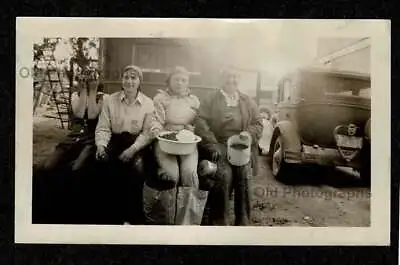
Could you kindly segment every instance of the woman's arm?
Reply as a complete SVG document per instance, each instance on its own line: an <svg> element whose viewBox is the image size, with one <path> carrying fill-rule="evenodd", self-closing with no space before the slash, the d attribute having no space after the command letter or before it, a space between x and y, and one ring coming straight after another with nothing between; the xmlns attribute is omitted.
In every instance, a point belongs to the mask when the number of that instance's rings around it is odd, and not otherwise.
<svg viewBox="0 0 400 265"><path fill-rule="evenodd" d="M151 132L151 128L153 117L154 109L154 105L150 106L149 104L149 109L150 107L151 111L147 112L144 119L143 127L142 131L136 139L134 143L131 147L135 150L135 152L139 151L148 145L154 140L154 136Z"/></svg>
<svg viewBox="0 0 400 265"><path fill-rule="evenodd" d="M251 120L249 125L246 131L248 131L252 137L252 141L254 144L258 142L262 136L263 128L263 121L259 111L259 109L257 105L253 100L249 98L249 102L248 106L250 107L251 115Z"/></svg>
<svg viewBox="0 0 400 265"><path fill-rule="evenodd" d="M71 104L73 115L78 118L84 118L86 108L87 100L87 90L85 85L82 81L80 84L80 88L79 97L78 94L76 92L71 95Z"/></svg>
<svg viewBox="0 0 400 265"><path fill-rule="evenodd" d="M196 96L192 94L190 96L190 101L189 101L191 109L194 111L194 117L190 124L185 124L183 128L194 132L195 128L194 125L196 118L199 114L200 102L197 96Z"/></svg>
<svg viewBox="0 0 400 265"><path fill-rule="evenodd" d="M110 109L111 99L112 98L108 97L104 99L104 100L101 112L100 113L98 122L96 127L95 134L95 140L96 146L102 146L107 147L108 144L110 140L112 132L111 129L111 122Z"/></svg>
<svg viewBox="0 0 400 265"><path fill-rule="evenodd" d="M154 97L153 104L154 102L153 108L154 106L154 112L149 116L148 121L150 124L150 135L154 138L163 130L164 130L165 121L166 117L165 102L165 95L164 95L160 93Z"/></svg>
<svg viewBox="0 0 400 265"><path fill-rule="evenodd" d="M102 104L102 100L99 100L99 103L97 103L97 82L89 82L88 87L89 85L89 93L87 101L88 109L88 117L89 119L93 119L97 118L101 110Z"/></svg>
<svg viewBox="0 0 400 265"><path fill-rule="evenodd" d="M202 140L200 144L204 146L205 148L209 149L210 146L217 144L217 140L215 135L213 131L211 131L209 123L212 119L213 115L211 106L212 104L212 98L210 97L209 99L205 100L201 103L199 108L198 115L196 116L194 124L195 124L195 133L200 136Z"/></svg>

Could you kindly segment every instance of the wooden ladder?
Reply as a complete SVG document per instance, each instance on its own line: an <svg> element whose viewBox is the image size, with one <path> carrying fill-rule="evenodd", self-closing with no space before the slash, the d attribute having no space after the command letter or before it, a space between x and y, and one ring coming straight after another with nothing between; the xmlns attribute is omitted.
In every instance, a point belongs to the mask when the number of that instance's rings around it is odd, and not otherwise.
<svg viewBox="0 0 400 265"><path fill-rule="evenodd" d="M56 68L54 56L52 55L48 63L45 74L46 81L50 82L49 83L50 90L48 93L52 100L55 105L57 112L57 116L49 115L45 115L45 117L58 119L62 128L64 129L66 128L70 129L71 125L71 91L68 85L63 84L63 82L60 69Z"/></svg>

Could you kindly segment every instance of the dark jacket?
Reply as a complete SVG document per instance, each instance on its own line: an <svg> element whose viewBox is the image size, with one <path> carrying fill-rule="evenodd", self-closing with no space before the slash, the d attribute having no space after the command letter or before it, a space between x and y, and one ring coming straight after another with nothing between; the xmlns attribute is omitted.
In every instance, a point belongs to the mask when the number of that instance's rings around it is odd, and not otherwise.
<svg viewBox="0 0 400 265"><path fill-rule="evenodd" d="M218 141L218 131L221 130L221 125L224 115L221 103L225 101L223 94L218 90L210 95L209 97L201 102L199 111L195 123L195 130L196 134L203 138L198 147L204 150L212 151ZM252 153L251 164L254 174L257 174L258 164L258 142L262 135L263 125L258 106L256 104L249 96L239 92L239 105L243 119L242 124L243 124L242 131L248 131L252 137Z"/></svg>

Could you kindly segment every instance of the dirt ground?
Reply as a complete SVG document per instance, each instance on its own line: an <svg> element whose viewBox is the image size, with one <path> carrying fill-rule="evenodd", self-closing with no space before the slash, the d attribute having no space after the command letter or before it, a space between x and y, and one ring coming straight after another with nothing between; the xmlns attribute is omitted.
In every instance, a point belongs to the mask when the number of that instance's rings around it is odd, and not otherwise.
<svg viewBox="0 0 400 265"><path fill-rule="evenodd" d="M253 183L253 198L252 202L253 210L253 221L254 225L285 226L314 226L318 227L331 226L339 226L358 227L370 225L370 189L362 186L354 176L335 170L328 170L316 168L297 169L289 183L285 183L279 182L273 178L265 157L262 158L264 162L261 166L261 173L256 178Z"/></svg>
<svg viewBox="0 0 400 265"><path fill-rule="evenodd" d="M61 128L60 122L54 119L51 119L39 117L34 117L33 134L33 164L35 165L41 162L53 152L54 148L57 144L59 142L68 134L68 131Z"/></svg>
<svg viewBox="0 0 400 265"><path fill-rule="evenodd" d="M336 226L358 227L370 225L370 188L361 186L355 175L344 173L338 170L327 170L314 167L296 170L288 183L279 182L273 178L265 156L260 156L260 166L259 175L254 177L251 184L252 225L259 226L313 226L317 227ZM33 163L37 164L51 154L55 145L69 132L60 128L58 120L35 117L34 121L33 136Z"/></svg>

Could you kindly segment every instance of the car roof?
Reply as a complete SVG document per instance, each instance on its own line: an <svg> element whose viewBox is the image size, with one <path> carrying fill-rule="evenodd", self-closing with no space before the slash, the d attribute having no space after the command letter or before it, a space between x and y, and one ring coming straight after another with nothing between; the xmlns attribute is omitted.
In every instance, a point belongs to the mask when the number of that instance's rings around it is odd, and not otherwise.
<svg viewBox="0 0 400 265"><path fill-rule="evenodd" d="M321 67L310 66L306 67L301 67L294 71L289 73L282 78L283 79L284 79L293 74L297 72L304 73L319 73L328 75L333 76L348 78L354 78L367 81L371 79L370 74L352 71L339 70L335 69L331 69L326 67Z"/></svg>
<svg viewBox="0 0 400 265"><path fill-rule="evenodd" d="M321 73L331 75L347 77L351 77L355 78L366 79L366 80L370 79L370 74L352 71L348 71L342 70L332 69L320 67L302 67L304 68L300 68L299 71L304 72L310 72Z"/></svg>

